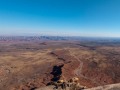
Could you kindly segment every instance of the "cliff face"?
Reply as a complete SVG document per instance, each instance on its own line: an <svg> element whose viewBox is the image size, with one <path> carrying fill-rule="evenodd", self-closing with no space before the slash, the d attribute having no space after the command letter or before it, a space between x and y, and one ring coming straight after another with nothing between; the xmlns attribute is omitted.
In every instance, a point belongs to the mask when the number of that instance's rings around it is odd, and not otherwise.
<svg viewBox="0 0 120 90"><path fill-rule="evenodd" d="M67 50L55 50L57 51L53 51L51 54L57 57L58 61L59 61L58 65L63 65L63 67L61 67L61 77L58 79L63 79L63 78L67 80L72 79L70 78L75 77L75 75L74 70L78 68L80 64L80 63L76 58L69 54L71 53Z"/></svg>

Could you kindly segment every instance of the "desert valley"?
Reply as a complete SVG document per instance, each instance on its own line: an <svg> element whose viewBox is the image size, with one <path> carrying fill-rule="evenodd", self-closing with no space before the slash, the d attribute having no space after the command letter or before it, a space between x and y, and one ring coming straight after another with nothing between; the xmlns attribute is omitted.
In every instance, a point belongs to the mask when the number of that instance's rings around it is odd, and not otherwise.
<svg viewBox="0 0 120 90"><path fill-rule="evenodd" d="M120 43L119 39L105 39L83 38L55 37L46 36L36 37L25 37L21 36L23 37L0 37L0 90L34 90L38 88L43 87L47 85L52 81L56 81L63 77L67 80L75 76L79 78L79 82L80 84L88 87L89 88L98 86L111 84L120 83Z"/></svg>

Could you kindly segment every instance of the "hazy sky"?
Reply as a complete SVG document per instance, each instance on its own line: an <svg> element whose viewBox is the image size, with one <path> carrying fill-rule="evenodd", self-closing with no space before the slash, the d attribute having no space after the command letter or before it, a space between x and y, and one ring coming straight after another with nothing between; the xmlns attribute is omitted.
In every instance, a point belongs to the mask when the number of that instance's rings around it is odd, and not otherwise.
<svg viewBox="0 0 120 90"><path fill-rule="evenodd" d="M116 37L120 37L120 0L0 0L0 35L56 35L85 36L97 36Z"/></svg>

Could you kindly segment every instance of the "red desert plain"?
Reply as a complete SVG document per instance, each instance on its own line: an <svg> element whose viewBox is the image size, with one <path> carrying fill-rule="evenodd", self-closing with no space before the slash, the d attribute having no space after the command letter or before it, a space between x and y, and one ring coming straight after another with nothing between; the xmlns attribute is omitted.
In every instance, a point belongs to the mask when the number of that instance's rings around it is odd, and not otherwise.
<svg viewBox="0 0 120 90"><path fill-rule="evenodd" d="M67 80L74 77L78 77L79 79L79 83L84 86L90 88L103 85L111 84L120 83L120 43L116 40L108 40L81 38L74 38L70 37L70 39L66 37L56 37L43 36L39 37L0 37L0 90L34 90L38 88L43 87L47 85L52 81L56 81L62 78L63 77Z"/></svg>

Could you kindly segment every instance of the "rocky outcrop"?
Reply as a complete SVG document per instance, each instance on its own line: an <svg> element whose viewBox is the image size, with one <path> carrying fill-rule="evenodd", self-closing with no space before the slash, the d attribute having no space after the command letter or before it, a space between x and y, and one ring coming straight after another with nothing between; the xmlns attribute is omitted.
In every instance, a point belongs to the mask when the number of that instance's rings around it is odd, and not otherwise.
<svg viewBox="0 0 120 90"><path fill-rule="evenodd" d="M92 88L84 89L82 90L120 90L120 83L116 84L113 84L101 86L96 87ZM53 90L54 86L45 86L47 87L38 88L40 89L34 89L37 90ZM70 90L70 88L65 89L68 90ZM57 89L56 88L56 90L57 90Z"/></svg>

